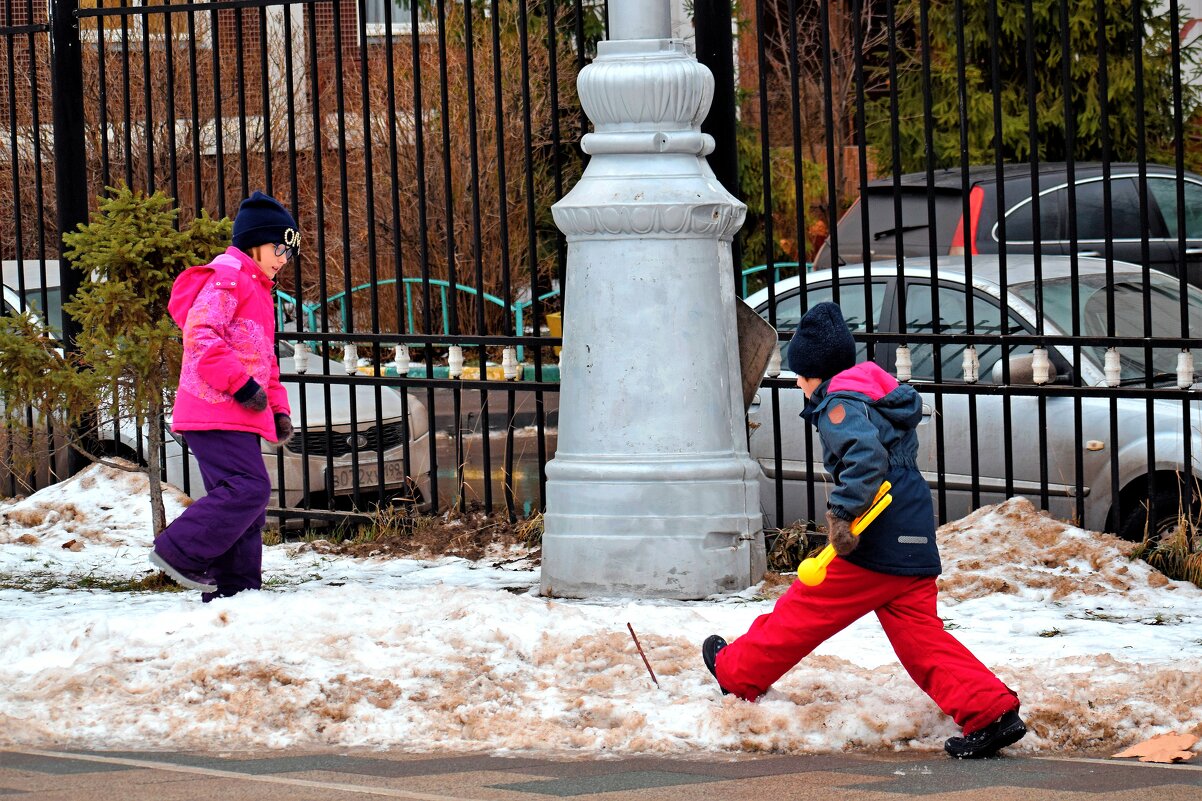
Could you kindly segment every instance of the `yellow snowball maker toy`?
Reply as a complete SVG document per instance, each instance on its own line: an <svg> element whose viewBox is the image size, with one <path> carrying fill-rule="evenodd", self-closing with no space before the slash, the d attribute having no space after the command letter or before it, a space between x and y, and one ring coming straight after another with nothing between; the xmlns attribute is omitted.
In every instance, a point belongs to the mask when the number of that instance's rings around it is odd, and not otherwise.
<svg viewBox="0 0 1202 801"><path fill-rule="evenodd" d="M827 567L836 555L833 546L828 543L818 555L804 559L797 570L798 579L807 586L816 586L822 583L826 577ZM853 521L851 528L852 534L857 536L893 501L890 493L891 485L890 481L884 481L878 490L870 507Z"/></svg>

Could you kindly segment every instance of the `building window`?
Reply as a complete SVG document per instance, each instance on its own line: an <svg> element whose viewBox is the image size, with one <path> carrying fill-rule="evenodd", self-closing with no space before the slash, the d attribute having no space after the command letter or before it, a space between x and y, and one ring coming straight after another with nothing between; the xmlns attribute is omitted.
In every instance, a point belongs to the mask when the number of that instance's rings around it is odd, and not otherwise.
<svg viewBox="0 0 1202 801"><path fill-rule="evenodd" d="M364 26L368 37L381 37L390 32L394 35L410 35L412 31L412 2L408 0L364 0ZM431 25L428 15L419 7L418 18L420 32L425 34L427 26ZM391 25L389 28L389 19L385 14L390 14Z"/></svg>
<svg viewBox="0 0 1202 801"><path fill-rule="evenodd" d="M131 45L139 44L143 36L143 25L151 39L163 40L168 32L168 16L171 15L170 32L173 39L180 40L188 37L189 33L184 6L177 6L170 12L143 12L138 7L161 6L168 4L163 0L79 0L81 40L95 42L102 22L106 43L122 42L127 30ZM193 23L197 44L208 45L209 15L205 13L194 14ZM87 15L87 9L98 9L121 8L125 9L121 14L100 17Z"/></svg>

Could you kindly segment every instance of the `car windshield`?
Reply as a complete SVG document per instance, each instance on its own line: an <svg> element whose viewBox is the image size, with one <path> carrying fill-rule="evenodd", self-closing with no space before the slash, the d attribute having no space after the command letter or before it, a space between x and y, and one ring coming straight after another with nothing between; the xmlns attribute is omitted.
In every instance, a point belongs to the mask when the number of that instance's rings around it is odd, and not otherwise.
<svg viewBox="0 0 1202 801"><path fill-rule="evenodd" d="M53 335L57 337L61 333L60 324L62 319L61 302L61 287L52 287L46 290L46 297L48 314L43 308L42 290L29 288L22 294L11 288L6 288L6 294L10 294L11 300L7 296L4 303L4 313L15 314L18 310L18 298L22 299L23 307L29 309L52 330Z"/></svg>
<svg viewBox="0 0 1202 801"><path fill-rule="evenodd" d="M62 302L61 287L50 287L45 290L47 305L43 310L42 289L28 289L25 294L25 302L38 313L57 333L62 319Z"/></svg>
<svg viewBox="0 0 1202 801"><path fill-rule="evenodd" d="M1161 274L1152 274L1146 291L1142 276L1128 273L1114 276L1114 283L1109 285L1105 274L1078 276L1075 284L1080 336L1103 337L1112 335L1108 325L1112 308L1114 317L1113 337L1145 337L1144 306L1148 303L1150 318L1149 335L1153 337L1181 338L1182 331L1181 282L1176 278ZM1146 365L1145 348L1119 347L1122 383L1142 383L1152 376L1154 382L1175 381L1179 348L1152 348L1152 365ZM1067 333L1073 333L1072 316L1075 283L1067 277L1042 282L1044 310L1048 321ZM1188 285L1186 296L1188 332L1191 337L1202 335L1202 289ZM1104 363L1105 345L1082 346L1082 353L1100 368ZM1029 304L1036 305L1035 284L1022 284L1012 289ZM1114 299L1112 307L1108 295Z"/></svg>

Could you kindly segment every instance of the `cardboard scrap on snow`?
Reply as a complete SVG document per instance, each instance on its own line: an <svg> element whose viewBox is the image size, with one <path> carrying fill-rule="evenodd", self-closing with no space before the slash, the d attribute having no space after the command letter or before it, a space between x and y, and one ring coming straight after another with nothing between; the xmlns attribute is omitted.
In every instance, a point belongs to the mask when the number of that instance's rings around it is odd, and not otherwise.
<svg viewBox="0 0 1202 801"><path fill-rule="evenodd" d="M1113 758L1120 758L1139 757L1140 762L1173 763L1188 760L1194 756L1194 752L1190 750L1198 740L1197 736L1190 734L1179 735L1172 733L1155 737L1137 744L1119 753L1113 755Z"/></svg>

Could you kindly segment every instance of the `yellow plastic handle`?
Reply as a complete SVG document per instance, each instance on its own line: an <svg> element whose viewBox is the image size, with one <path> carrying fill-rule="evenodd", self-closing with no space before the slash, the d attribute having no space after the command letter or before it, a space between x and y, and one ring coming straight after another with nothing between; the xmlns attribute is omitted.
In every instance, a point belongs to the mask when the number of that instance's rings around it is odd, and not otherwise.
<svg viewBox="0 0 1202 801"><path fill-rule="evenodd" d="M804 559L797 570L799 580L808 586L816 586L824 580L827 567L836 555L833 546L828 543L817 556ZM885 480L878 490L870 507L853 521L851 528L852 534L858 536L891 502L891 482Z"/></svg>
<svg viewBox="0 0 1202 801"><path fill-rule="evenodd" d="M879 514L892 503L892 495L887 493L891 487L890 482L885 481L875 497L872 506L853 521L851 528L852 533L857 536L874 521Z"/></svg>

